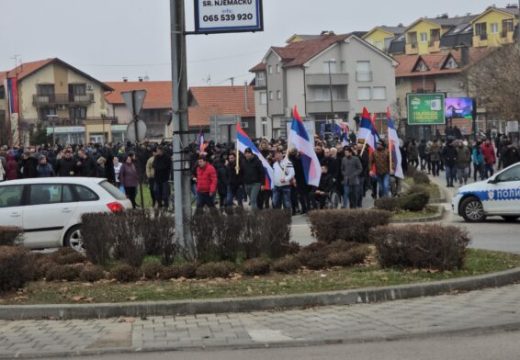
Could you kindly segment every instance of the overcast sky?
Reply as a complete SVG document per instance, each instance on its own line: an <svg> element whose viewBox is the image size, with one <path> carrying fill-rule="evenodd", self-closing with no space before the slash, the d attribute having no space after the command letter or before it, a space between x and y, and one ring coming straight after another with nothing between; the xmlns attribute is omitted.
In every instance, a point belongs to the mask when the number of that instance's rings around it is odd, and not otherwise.
<svg viewBox="0 0 520 360"><path fill-rule="evenodd" d="M24 62L53 57L58 57L103 81L119 81L125 76L134 81L140 76L149 76L151 80L167 80L171 79L169 33L169 0L0 0L2 19L0 23L0 70L12 69L15 64L14 55L19 55ZM270 46L280 46L293 34L315 34L325 30L331 30L337 33L345 33L357 30L368 30L377 25L409 24L420 17L447 13L451 16L481 12L493 4L502 7L513 1L487 0L456 1L450 0L355 0L264 0L264 15L265 31L261 33L232 34L188 37L188 64L190 85L217 85L230 84L229 77L236 77L235 83L241 83L252 78L248 70L262 59ZM193 1L186 0L186 14L188 30L193 30Z"/></svg>

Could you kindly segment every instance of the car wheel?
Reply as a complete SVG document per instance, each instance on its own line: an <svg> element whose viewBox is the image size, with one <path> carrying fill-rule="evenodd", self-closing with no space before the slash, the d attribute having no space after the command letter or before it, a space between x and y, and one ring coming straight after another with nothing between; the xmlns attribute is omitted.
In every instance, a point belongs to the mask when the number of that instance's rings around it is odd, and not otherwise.
<svg viewBox="0 0 520 360"><path fill-rule="evenodd" d="M85 251L83 245L83 238L81 233L81 229L80 225L76 225L71 228L68 231L65 236L64 243L64 247L69 247L78 252L82 253Z"/></svg>
<svg viewBox="0 0 520 360"><path fill-rule="evenodd" d="M518 220L519 216L502 216L503 219L507 222L516 222Z"/></svg>
<svg viewBox="0 0 520 360"><path fill-rule="evenodd" d="M483 222L486 218L483 207L482 203L479 199L472 197L463 200L460 208L462 217L468 222Z"/></svg>

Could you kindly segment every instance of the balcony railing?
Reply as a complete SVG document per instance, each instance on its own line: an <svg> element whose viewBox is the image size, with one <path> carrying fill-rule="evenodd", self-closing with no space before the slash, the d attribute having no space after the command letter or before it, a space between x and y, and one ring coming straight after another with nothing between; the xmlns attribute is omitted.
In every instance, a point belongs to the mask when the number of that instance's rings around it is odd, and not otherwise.
<svg viewBox="0 0 520 360"><path fill-rule="evenodd" d="M334 100L332 106L330 100L307 100L307 112L314 114L331 113L333 109L335 113L342 112L346 112L350 111L350 104L348 100Z"/></svg>
<svg viewBox="0 0 520 360"><path fill-rule="evenodd" d="M44 106L65 105L88 105L94 103L94 94L85 94L81 95L71 94L48 94L42 95L38 94L33 96L33 105L40 107Z"/></svg>
<svg viewBox="0 0 520 360"><path fill-rule="evenodd" d="M321 74L306 74L306 82L307 86L317 86L340 85L349 85L349 73L331 73L329 78L329 73L323 73Z"/></svg>
<svg viewBox="0 0 520 360"><path fill-rule="evenodd" d="M53 126L83 126L94 123L94 124L117 125L118 123L118 117L104 117L106 118L98 117L88 117L85 119L76 119L64 118L44 119L40 120L48 126L52 127Z"/></svg>
<svg viewBox="0 0 520 360"><path fill-rule="evenodd" d="M481 34L480 35L480 40L487 40L488 38L488 37L487 33L483 33Z"/></svg>

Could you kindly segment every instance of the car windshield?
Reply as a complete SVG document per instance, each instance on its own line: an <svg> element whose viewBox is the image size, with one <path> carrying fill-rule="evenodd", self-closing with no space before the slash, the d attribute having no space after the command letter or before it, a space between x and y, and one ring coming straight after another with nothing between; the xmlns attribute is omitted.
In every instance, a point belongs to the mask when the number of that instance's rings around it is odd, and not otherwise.
<svg viewBox="0 0 520 360"><path fill-rule="evenodd" d="M505 171L499 175L497 179L499 182L520 181L520 166L516 166L512 168Z"/></svg>
<svg viewBox="0 0 520 360"><path fill-rule="evenodd" d="M119 200L125 200L126 198L125 194L124 194L117 188L107 181L105 180L98 184L116 199Z"/></svg>

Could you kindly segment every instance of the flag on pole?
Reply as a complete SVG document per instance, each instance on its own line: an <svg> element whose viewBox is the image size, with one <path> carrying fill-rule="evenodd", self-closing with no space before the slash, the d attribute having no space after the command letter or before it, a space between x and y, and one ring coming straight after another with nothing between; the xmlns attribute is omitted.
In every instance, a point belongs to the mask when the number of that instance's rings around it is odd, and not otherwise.
<svg viewBox="0 0 520 360"><path fill-rule="evenodd" d="M402 167L402 155L400 151L400 143L394 120L393 120L391 116L390 109L387 109L388 138L389 152L391 157L392 165L392 169L395 176L399 178L404 179L404 173Z"/></svg>
<svg viewBox="0 0 520 360"><path fill-rule="evenodd" d="M254 154L258 157L262 164L264 168L265 176L265 181L264 186L265 190L269 190L273 188L272 187L274 176L274 171L269 163L261 153L245 132L242 128L239 121L236 125L237 143L237 147L240 152L244 153L247 148L250 148ZM239 160L237 157L237 163Z"/></svg>
<svg viewBox="0 0 520 360"><path fill-rule="evenodd" d="M335 124L335 132L341 142L342 146L344 147L349 145L349 137L350 129L348 125L348 123L341 121L336 123Z"/></svg>
<svg viewBox="0 0 520 360"><path fill-rule="evenodd" d="M199 151L200 153L204 153L205 151L205 140L203 131L201 130L197 138L197 142Z"/></svg>
<svg viewBox="0 0 520 360"><path fill-rule="evenodd" d="M299 114L296 105L293 110L293 118L290 129L288 145L289 148L294 147L299 152L307 184L318 187L321 176L321 166L314 149L313 139L311 140L309 136L302 120Z"/></svg>
<svg viewBox="0 0 520 360"><path fill-rule="evenodd" d="M18 78L8 78L7 81L7 89L9 113L11 114L18 113L19 111L18 87L17 79Z"/></svg>
<svg viewBox="0 0 520 360"><path fill-rule="evenodd" d="M379 139L379 135L371 118L370 114L366 108L363 108L362 118L361 119L360 126L357 137L359 139L363 139L365 144L369 147L370 150L375 151L376 147L376 144Z"/></svg>

